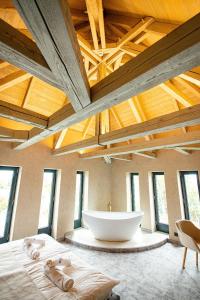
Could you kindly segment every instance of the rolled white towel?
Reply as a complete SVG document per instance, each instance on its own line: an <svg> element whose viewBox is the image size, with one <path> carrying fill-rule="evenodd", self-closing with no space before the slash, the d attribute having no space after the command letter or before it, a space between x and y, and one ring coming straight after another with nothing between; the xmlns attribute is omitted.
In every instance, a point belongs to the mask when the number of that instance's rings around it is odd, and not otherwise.
<svg viewBox="0 0 200 300"><path fill-rule="evenodd" d="M66 292L70 290L73 286L74 282L74 280L63 272L62 271L62 270L57 269L54 267L50 267L46 264L44 267L44 270L46 275L57 287Z"/></svg>
<svg viewBox="0 0 200 300"><path fill-rule="evenodd" d="M23 243L23 247L27 254L31 259L35 260L39 259L40 255L40 253L39 249L40 249L45 246L45 241L40 239L32 238L25 238Z"/></svg>
<svg viewBox="0 0 200 300"><path fill-rule="evenodd" d="M24 246L29 246L33 245L33 244L38 246L38 250L39 249L45 246L45 240L33 238L24 238Z"/></svg>
<svg viewBox="0 0 200 300"><path fill-rule="evenodd" d="M60 258L51 259L47 260L46 263L46 264L49 268L59 266L59 265L62 266L67 267L71 266L71 260L69 258L65 258L59 257Z"/></svg>
<svg viewBox="0 0 200 300"><path fill-rule="evenodd" d="M32 259L35 260L39 259L40 255L40 251L35 247L32 245L30 246L28 246L25 251L26 251L27 255Z"/></svg>

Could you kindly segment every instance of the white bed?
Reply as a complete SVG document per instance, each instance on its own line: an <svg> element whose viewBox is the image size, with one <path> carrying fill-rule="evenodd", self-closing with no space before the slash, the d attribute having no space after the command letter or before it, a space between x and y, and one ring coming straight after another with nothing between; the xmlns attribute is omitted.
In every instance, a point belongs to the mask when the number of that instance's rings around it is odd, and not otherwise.
<svg viewBox="0 0 200 300"><path fill-rule="evenodd" d="M45 240L45 247L40 250L40 259L37 261L31 260L23 249L23 240L15 241L0 245L0 299L3 300L24 300L41 300L45 299L52 300L73 300L77 299L84 300L99 300L106 299L115 285L119 283L118 280L111 278L89 266L71 252L64 246L57 242L52 238L45 234L34 236ZM70 257L72 265L68 270L69 274L74 280L74 285L70 292L64 292L54 285L44 274L44 264L47 259L57 257L55 256Z"/></svg>

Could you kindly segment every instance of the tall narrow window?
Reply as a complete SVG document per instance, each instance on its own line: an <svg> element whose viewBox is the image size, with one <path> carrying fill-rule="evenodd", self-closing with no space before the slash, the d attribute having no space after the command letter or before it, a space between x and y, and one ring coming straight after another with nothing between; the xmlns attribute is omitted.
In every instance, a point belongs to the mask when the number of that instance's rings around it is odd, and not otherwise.
<svg viewBox="0 0 200 300"><path fill-rule="evenodd" d="M131 186L131 201L132 211L139 211L140 209L140 202L139 185L139 174L137 173L132 173L130 174Z"/></svg>
<svg viewBox="0 0 200 300"><path fill-rule="evenodd" d="M152 174L153 184L153 191L154 199L155 213L156 229L167 233L169 232L168 218L167 205L166 195L165 184L164 173L162 172L155 172Z"/></svg>
<svg viewBox="0 0 200 300"><path fill-rule="evenodd" d="M41 200L40 211L39 220L38 233L46 233L50 235L51 235L52 229L53 217L54 205L55 197L56 183L57 171L55 170L45 169L44 172L43 179L43 183Z"/></svg>
<svg viewBox="0 0 200 300"><path fill-rule="evenodd" d="M194 222L195 224L199 226L200 224L200 185L199 181L198 172L196 171L181 171L180 174L181 184L183 199L185 218L190 220Z"/></svg>
<svg viewBox="0 0 200 300"><path fill-rule="evenodd" d="M1 166L0 169L0 243L3 243L9 241L10 228L12 217L13 208L15 196L18 174L19 169L14 167L5 167Z"/></svg>
<svg viewBox="0 0 200 300"><path fill-rule="evenodd" d="M84 172L80 171L77 171L76 176L76 181L75 198L75 202L74 219L74 228L78 228L81 227L82 212L83 202L83 198L84 176Z"/></svg>

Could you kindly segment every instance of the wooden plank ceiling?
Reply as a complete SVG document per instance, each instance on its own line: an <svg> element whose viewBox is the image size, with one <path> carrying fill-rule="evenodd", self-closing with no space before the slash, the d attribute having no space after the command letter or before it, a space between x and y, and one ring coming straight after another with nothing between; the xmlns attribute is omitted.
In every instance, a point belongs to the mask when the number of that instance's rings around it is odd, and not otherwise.
<svg viewBox="0 0 200 300"><path fill-rule="evenodd" d="M199 149L200 137L200 121L198 117L200 110L200 0L167 0L132 1L128 0L54 0L35 0L31 1L21 0L0 0L0 142L11 141L15 149L23 149L38 142L44 142L53 149L53 155L61 155L73 152L81 152L83 158L103 157L134 153L151 158L156 158L155 150L170 149L186 154ZM174 134L179 142L175 143Z"/></svg>

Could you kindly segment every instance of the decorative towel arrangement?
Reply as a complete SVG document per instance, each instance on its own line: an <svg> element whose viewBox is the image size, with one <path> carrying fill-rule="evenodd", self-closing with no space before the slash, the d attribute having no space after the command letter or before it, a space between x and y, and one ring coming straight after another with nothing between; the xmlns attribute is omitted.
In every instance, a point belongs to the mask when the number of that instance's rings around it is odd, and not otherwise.
<svg viewBox="0 0 200 300"><path fill-rule="evenodd" d="M61 257L56 259L51 259L47 260L45 265L44 268L45 273L48 278L58 287L62 290L66 292L70 290L73 286L74 282L74 280L65 273L66 269L67 268L71 266L71 261L70 259L62 258ZM58 268L61 267L63 268Z"/></svg>
<svg viewBox="0 0 200 300"><path fill-rule="evenodd" d="M40 255L40 251L38 250L45 246L45 241L40 239L30 238L25 238L24 241L23 247L27 254L31 259L35 260L39 259Z"/></svg>

